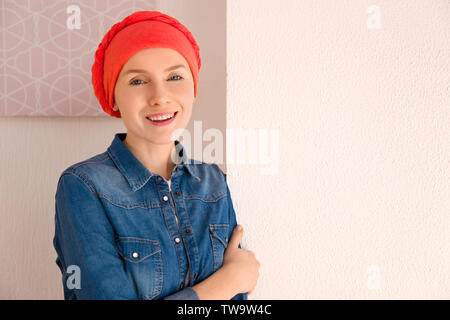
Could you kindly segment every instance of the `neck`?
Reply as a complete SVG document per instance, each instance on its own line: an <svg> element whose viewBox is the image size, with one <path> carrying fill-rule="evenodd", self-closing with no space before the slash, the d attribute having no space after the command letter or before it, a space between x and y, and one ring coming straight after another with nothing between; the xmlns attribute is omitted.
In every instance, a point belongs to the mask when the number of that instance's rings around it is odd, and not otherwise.
<svg viewBox="0 0 450 320"><path fill-rule="evenodd" d="M126 137L123 142L139 161L151 172L163 176L166 180L170 180L171 173L175 165L171 159L171 153L174 146L174 142L162 144L156 144L144 139L134 137L134 136L127 133Z"/></svg>

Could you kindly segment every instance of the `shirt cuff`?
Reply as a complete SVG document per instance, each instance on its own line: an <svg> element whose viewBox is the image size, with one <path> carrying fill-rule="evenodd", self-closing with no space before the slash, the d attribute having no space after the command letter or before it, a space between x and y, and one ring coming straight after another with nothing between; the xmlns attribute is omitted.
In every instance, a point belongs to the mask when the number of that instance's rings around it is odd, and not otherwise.
<svg viewBox="0 0 450 320"><path fill-rule="evenodd" d="M196 291L191 287L187 287L171 295L169 295L163 298L162 300L200 300L200 299Z"/></svg>

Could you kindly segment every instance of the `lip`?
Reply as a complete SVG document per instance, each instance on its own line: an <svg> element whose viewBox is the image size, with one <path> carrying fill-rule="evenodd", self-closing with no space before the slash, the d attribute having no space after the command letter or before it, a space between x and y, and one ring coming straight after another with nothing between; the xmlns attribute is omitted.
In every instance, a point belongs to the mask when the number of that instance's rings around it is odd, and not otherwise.
<svg viewBox="0 0 450 320"><path fill-rule="evenodd" d="M159 126L164 126L168 125L174 121L178 114L178 111L176 111L173 117L169 119L162 121L154 121L150 120L149 116L146 117L146 118L152 125ZM152 116L168 114L172 114L173 112L171 113L161 113L152 115Z"/></svg>
<svg viewBox="0 0 450 320"><path fill-rule="evenodd" d="M171 111L173 112L167 112L161 113L149 114L145 116L147 117L152 117L159 116L170 115L178 111Z"/></svg>

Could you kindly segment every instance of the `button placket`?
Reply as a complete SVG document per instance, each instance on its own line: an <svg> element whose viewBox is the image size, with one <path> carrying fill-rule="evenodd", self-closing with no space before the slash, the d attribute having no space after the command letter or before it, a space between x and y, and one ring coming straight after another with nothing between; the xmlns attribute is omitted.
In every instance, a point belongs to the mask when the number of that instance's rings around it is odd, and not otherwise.
<svg viewBox="0 0 450 320"><path fill-rule="evenodd" d="M177 244L182 242L188 263L188 270L192 270L192 264L190 260L189 254L186 247L186 244L183 238L181 225L180 225L177 212L176 203L172 193L170 193L175 212L175 216L177 223L180 236L175 238L174 240ZM179 196L182 194L178 191L174 191L175 196ZM189 229L185 229L187 230L184 230L186 234L190 234L191 230ZM183 283L180 285L180 289L181 289L185 286ZM185 277L185 281L188 281L187 277L186 279ZM174 189L173 187L172 190ZM186 286L188 285L187 283Z"/></svg>
<svg viewBox="0 0 450 320"><path fill-rule="evenodd" d="M174 242L177 244L183 244L184 250L186 254L188 266L188 269L192 268L191 267L191 263L190 259L189 254L185 245L182 233L182 229L178 217L176 204L173 195L174 193L177 197L181 195L181 191L177 191L171 192L175 188L170 188L170 184L169 186L169 194L172 199L173 207L175 211L175 217L180 237L177 237L173 238ZM163 195L162 199L165 203L169 201L169 197L167 195ZM191 232L190 228L183 231L187 234ZM184 288L184 283L180 283L180 290ZM162 177L158 177L158 181L162 181ZM176 167L175 171L178 171Z"/></svg>

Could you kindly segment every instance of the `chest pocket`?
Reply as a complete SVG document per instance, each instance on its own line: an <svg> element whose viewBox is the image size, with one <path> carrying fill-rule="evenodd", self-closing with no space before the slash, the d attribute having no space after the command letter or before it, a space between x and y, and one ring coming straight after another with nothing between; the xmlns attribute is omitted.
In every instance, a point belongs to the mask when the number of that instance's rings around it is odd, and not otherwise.
<svg viewBox="0 0 450 320"><path fill-rule="evenodd" d="M214 272L222 266L223 262L223 258L224 252L228 244L228 234L229 224L210 224L209 226L210 238L212 246L214 266Z"/></svg>
<svg viewBox="0 0 450 320"><path fill-rule="evenodd" d="M162 255L160 246L158 241L149 239L129 237L120 237L116 239L116 247L121 257L124 259L125 269L131 280L133 281L136 288L139 299L150 300L154 298L161 293L163 282Z"/></svg>

